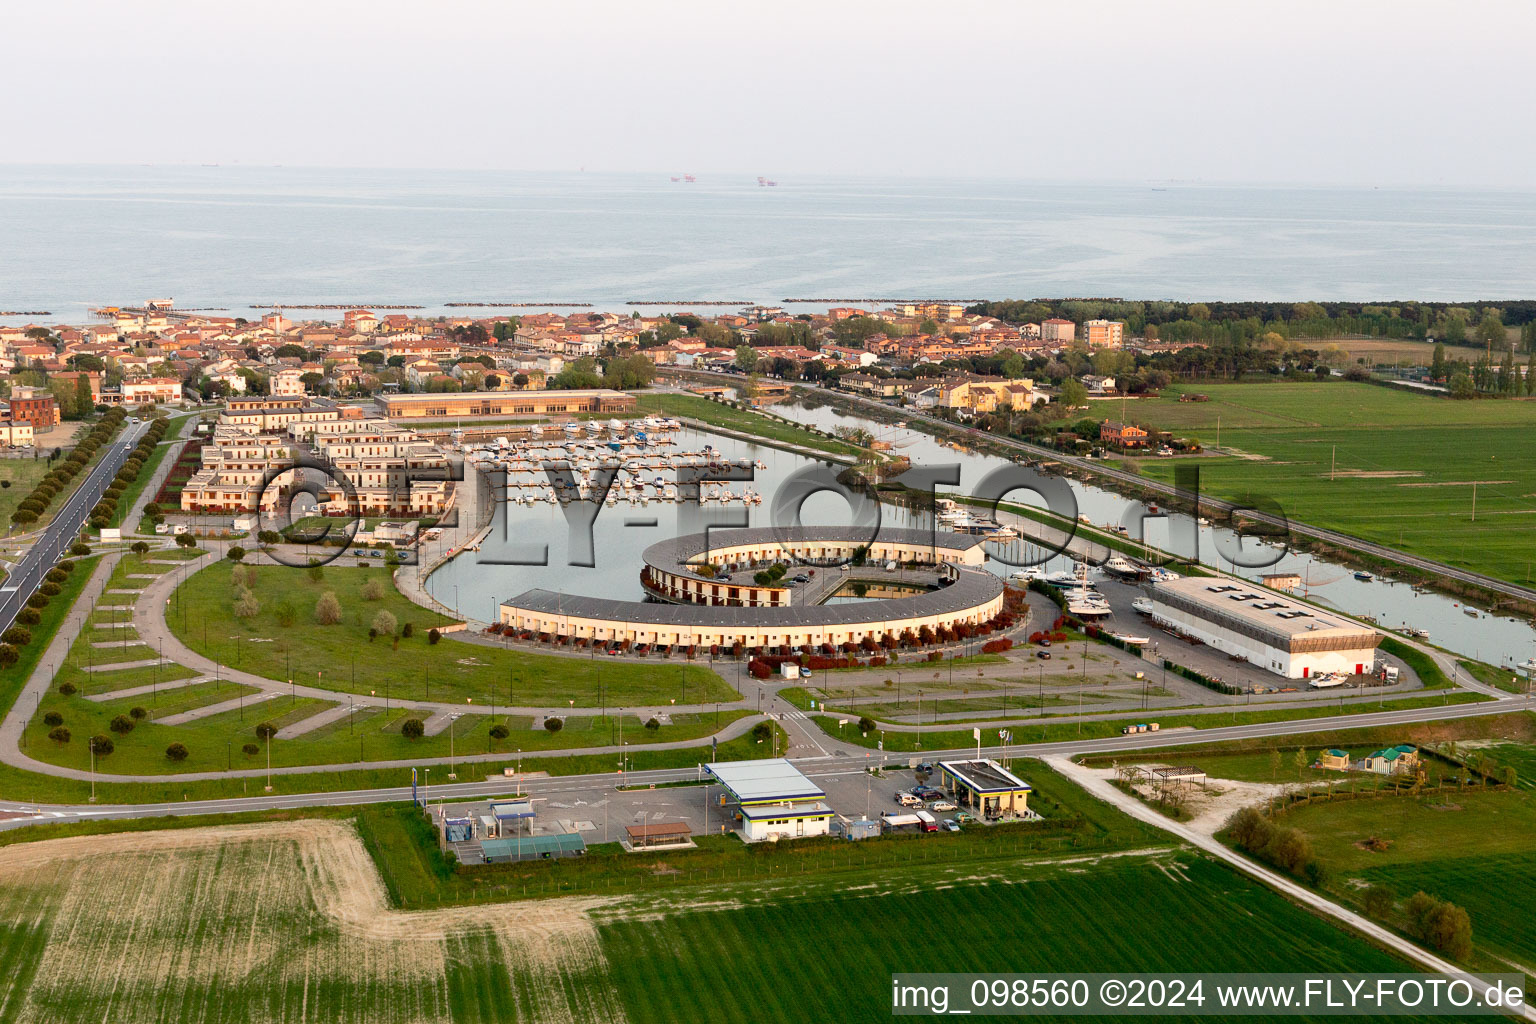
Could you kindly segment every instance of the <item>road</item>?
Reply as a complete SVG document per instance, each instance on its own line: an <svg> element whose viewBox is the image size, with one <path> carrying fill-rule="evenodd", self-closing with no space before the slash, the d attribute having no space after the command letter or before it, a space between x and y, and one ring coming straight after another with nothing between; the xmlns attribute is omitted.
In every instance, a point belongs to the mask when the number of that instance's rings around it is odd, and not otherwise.
<svg viewBox="0 0 1536 1024"><path fill-rule="evenodd" d="M1063 757L1128 750L1140 751L1349 728L1363 728L1536 710L1536 700L1524 697L1481 704L1402 710L1298 721L1284 721L1198 730L1174 730L1099 739L982 747L983 757ZM399 802L411 799L409 786L313 793L266 794L224 799L129 805L46 805L0 800L1 829L61 821L234 813L275 809ZM912 756L930 760L975 756L976 747L928 750L915 754L885 754L848 745L820 732L812 723L793 715L788 705L775 698L769 706L790 735L790 759L809 776L855 771L878 764L905 764ZM617 771L591 774L525 779L522 788L537 797L615 785L620 781ZM447 799L481 798L511 793L514 783L510 778L492 777L477 781L432 786L432 794ZM696 778L697 767L628 772L622 780L626 784L670 782ZM795 756L798 750L816 750L808 756Z"/></svg>
<svg viewBox="0 0 1536 1024"><path fill-rule="evenodd" d="M1277 516L1111 467L1098 461L1065 454L1047 447L1003 437L937 417L912 408L895 408L883 402L845 393L796 385L798 389L829 394L851 404L890 413L896 411L911 424L921 422L1035 457L1050 460L1140 489L1170 496L1206 509L1228 512L1241 508L1244 518L1318 539L1338 546L1398 563L1405 566L1477 586L1496 593L1536 604L1536 589L1452 566L1340 532ZM740 383L740 376L704 371L688 371L720 381Z"/></svg>
<svg viewBox="0 0 1536 1024"><path fill-rule="evenodd" d="M20 610L42 582L47 571L60 561L86 521L92 508L97 504L149 426L146 422L129 422L119 435L45 528L36 534L35 540L0 589L0 632L11 626Z"/></svg>

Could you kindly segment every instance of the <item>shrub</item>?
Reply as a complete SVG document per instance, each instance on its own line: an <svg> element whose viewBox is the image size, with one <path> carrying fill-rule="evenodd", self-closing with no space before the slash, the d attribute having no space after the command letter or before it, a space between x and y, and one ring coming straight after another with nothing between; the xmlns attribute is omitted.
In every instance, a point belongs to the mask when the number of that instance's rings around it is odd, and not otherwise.
<svg viewBox="0 0 1536 1024"><path fill-rule="evenodd" d="M239 563L245 556L247 552L241 545L233 545L226 551L226 557L234 562Z"/></svg>
<svg viewBox="0 0 1536 1024"><path fill-rule="evenodd" d="M242 752L247 756L254 756L261 750L257 744L248 742L242 745Z"/></svg>
<svg viewBox="0 0 1536 1024"><path fill-rule="evenodd" d="M91 554L91 549L88 545L81 541L76 541L69 549L70 553L78 557L87 556Z"/></svg>
<svg viewBox="0 0 1536 1024"><path fill-rule="evenodd" d="M368 579L362 589L362 596L365 600L372 601L382 600L385 595L385 590L382 582L378 577Z"/></svg>
<svg viewBox="0 0 1536 1024"><path fill-rule="evenodd" d="M282 601L274 610L274 616L278 624L285 628L292 627L296 619L296 614L292 605L286 601Z"/></svg>
<svg viewBox="0 0 1536 1024"><path fill-rule="evenodd" d="M132 544L130 549L134 554L142 556L148 553L149 549L149 545L143 541L137 541Z"/></svg>
<svg viewBox="0 0 1536 1024"><path fill-rule="evenodd" d="M770 725L766 722L759 722L752 730L751 734L755 741L760 742L767 742L772 736L772 730Z"/></svg>
<svg viewBox="0 0 1536 1024"><path fill-rule="evenodd" d="M661 728L659 721L656 717L651 717L645 724L644 728L653 733L657 732Z"/></svg>
<svg viewBox="0 0 1536 1024"><path fill-rule="evenodd" d="M318 599L315 609L315 618L318 623L324 625L331 625L340 622L342 615L342 609L335 592L327 591Z"/></svg>
<svg viewBox="0 0 1536 1024"><path fill-rule="evenodd" d="M377 613L372 620L371 627L378 635L393 636L398 628L395 616L386 609Z"/></svg>
<svg viewBox="0 0 1536 1024"><path fill-rule="evenodd" d="M36 609L40 609L45 607L49 604L50 600L49 596L39 592L31 595L26 602L28 606Z"/></svg>
<svg viewBox="0 0 1536 1024"><path fill-rule="evenodd" d="M114 732L120 735L125 735L133 730L135 726L135 722L130 717L120 714L113 717L109 724L109 729Z"/></svg>
<svg viewBox="0 0 1536 1024"><path fill-rule="evenodd" d="M59 743L68 743L71 737L70 729L61 725L51 729L48 734L49 738Z"/></svg>
<svg viewBox="0 0 1536 1024"><path fill-rule="evenodd" d="M43 720L45 725L52 727L61 725L63 722L63 716L55 710L45 713Z"/></svg>
<svg viewBox="0 0 1536 1024"><path fill-rule="evenodd" d="M71 573L74 571L76 566L74 562L66 560L58 563L55 567L55 569L62 570L66 573Z"/></svg>
<svg viewBox="0 0 1536 1024"><path fill-rule="evenodd" d="M409 638L413 636L414 632L414 627L412 622L405 622L401 628L401 636L404 638Z"/></svg>
<svg viewBox="0 0 1536 1024"><path fill-rule="evenodd" d="M181 742L174 742L166 748L166 754L167 758L174 762L180 762L185 760L188 755L188 750Z"/></svg>
<svg viewBox="0 0 1536 1024"><path fill-rule="evenodd" d="M489 734L493 739L500 740L506 739L509 736L510 732L507 726L499 724L490 727Z"/></svg>
<svg viewBox="0 0 1536 1024"><path fill-rule="evenodd" d="M306 567L306 572L309 578L312 582L319 583L323 581L324 577L324 570L317 560L312 559L310 565Z"/></svg>
<svg viewBox="0 0 1536 1024"><path fill-rule="evenodd" d="M259 613L259 603L251 590L242 587L239 592L233 610L236 617L242 619L252 619Z"/></svg>
<svg viewBox="0 0 1536 1024"><path fill-rule="evenodd" d="M1012 640L1008 638L1001 638L984 643L980 651L984 654L999 654L1010 650L1012 646Z"/></svg>
<svg viewBox="0 0 1536 1024"><path fill-rule="evenodd" d="M440 642L442 635L441 631L435 627L430 629L428 635L428 641L430 645L435 645Z"/></svg>
<svg viewBox="0 0 1536 1024"><path fill-rule="evenodd" d="M1436 899L1421 891L1412 896L1405 907L1410 933L1428 945L1457 959L1464 959L1472 952L1472 928L1470 918L1465 910L1454 904Z"/></svg>
<svg viewBox="0 0 1536 1024"><path fill-rule="evenodd" d="M115 747L113 740L108 736L101 734L97 734L89 739L89 749L99 757L109 755L114 751Z"/></svg>
<svg viewBox="0 0 1536 1024"><path fill-rule="evenodd" d="M67 579L68 575L68 571L56 566L49 570L45 576L45 580L50 582L61 583Z"/></svg>
<svg viewBox="0 0 1536 1024"><path fill-rule="evenodd" d="M858 722L858 728L862 735L867 735L878 727L873 720L867 717L861 717Z"/></svg>
<svg viewBox="0 0 1536 1024"><path fill-rule="evenodd" d="M0 643L0 669L8 668L16 664L20 656L18 650L14 646L7 643Z"/></svg>
<svg viewBox="0 0 1536 1024"><path fill-rule="evenodd" d="M255 733L258 738L264 740L269 740L275 737L279 729L272 722L261 722L255 728Z"/></svg>
<svg viewBox="0 0 1536 1024"><path fill-rule="evenodd" d="M38 588L38 592L50 598L58 595L62 590L61 584L51 582L43 582Z"/></svg>
<svg viewBox="0 0 1536 1024"><path fill-rule="evenodd" d="M41 617L40 613L36 609L30 608L23 608L16 616L16 622L29 626L34 626L40 623Z"/></svg>
<svg viewBox="0 0 1536 1024"><path fill-rule="evenodd" d="M24 626L15 625L5 630L0 636L0 641L15 647L23 647L31 642L32 636L31 631Z"/></svg>
<svg viewBox="0 0 1536 1024"><path fill-rule="evenodd" d="M551 734L559 732L563 727L563 720L559 718L551 716L544 719L544 728Z"/></svg>
<svg viewBox="0 0 1536 1024"><path fill-rule="evenodd" d="M414 740L420 738L424 735L424 724L421 719L413 718L408 718L401 722L401 734L406 738Z"/></svg>
<svg viewBox="0 0 1536 1024"><path fill-rule="evenodd" d="M74 695L77 691L75 684L67 681L59 685L59 691L61 695L68 696Z"/></svg>

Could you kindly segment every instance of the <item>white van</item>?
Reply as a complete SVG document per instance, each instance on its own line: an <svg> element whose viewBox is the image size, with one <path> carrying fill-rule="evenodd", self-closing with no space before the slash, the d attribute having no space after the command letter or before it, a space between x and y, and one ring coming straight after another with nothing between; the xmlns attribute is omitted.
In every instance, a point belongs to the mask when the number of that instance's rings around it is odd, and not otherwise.
<svg viewBox="0 0 1536 1024"><path fill-rule="evenodd" d="M173 528L173 535L181 535L188 532L188 527L184 524L176 524Z"/></svg>

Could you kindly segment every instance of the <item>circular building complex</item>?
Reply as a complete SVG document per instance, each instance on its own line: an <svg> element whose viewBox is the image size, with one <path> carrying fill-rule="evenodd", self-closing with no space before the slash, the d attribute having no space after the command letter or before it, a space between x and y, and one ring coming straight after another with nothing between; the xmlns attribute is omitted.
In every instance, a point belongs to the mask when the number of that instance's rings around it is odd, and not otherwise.
<svg viewBox="0 0 1536 1024"><path fill-rule="evenodd" d="M645 551L641 582L653 601L627 601L530 590L499 606L503 626L558 641L723 647L836 646L987 624L1003 612L1003 582L982 567L985 557L981 536L885 528L872 539L868 530L849 527L740 528L658 542Z"/></svg>

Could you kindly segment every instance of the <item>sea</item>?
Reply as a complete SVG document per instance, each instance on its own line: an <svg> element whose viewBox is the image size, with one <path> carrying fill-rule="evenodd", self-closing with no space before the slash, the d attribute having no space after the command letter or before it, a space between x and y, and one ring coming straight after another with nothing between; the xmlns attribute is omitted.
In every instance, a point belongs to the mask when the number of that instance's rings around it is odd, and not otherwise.
<svg viewBox="0 0 1536 1024"><path fill-rule="evenodd" d="M1056 296L1199 300L1464 300L1530 297L1536 277L1536 191L1276 186L1192 183L1092 184L1021 180L788 178L766 187L748 175L701 175L692 183L668 175L328 169L240 166L52 166L0 165L0 310L48 315L7 317L6 322L83 322L94 307L170 297L180 306L248 315L271 304L416 305L427 313L498 311L449 303L588 303L602 309L710 309L697 303L786 305L796 310L906 298L969 299Z"/></svg>

